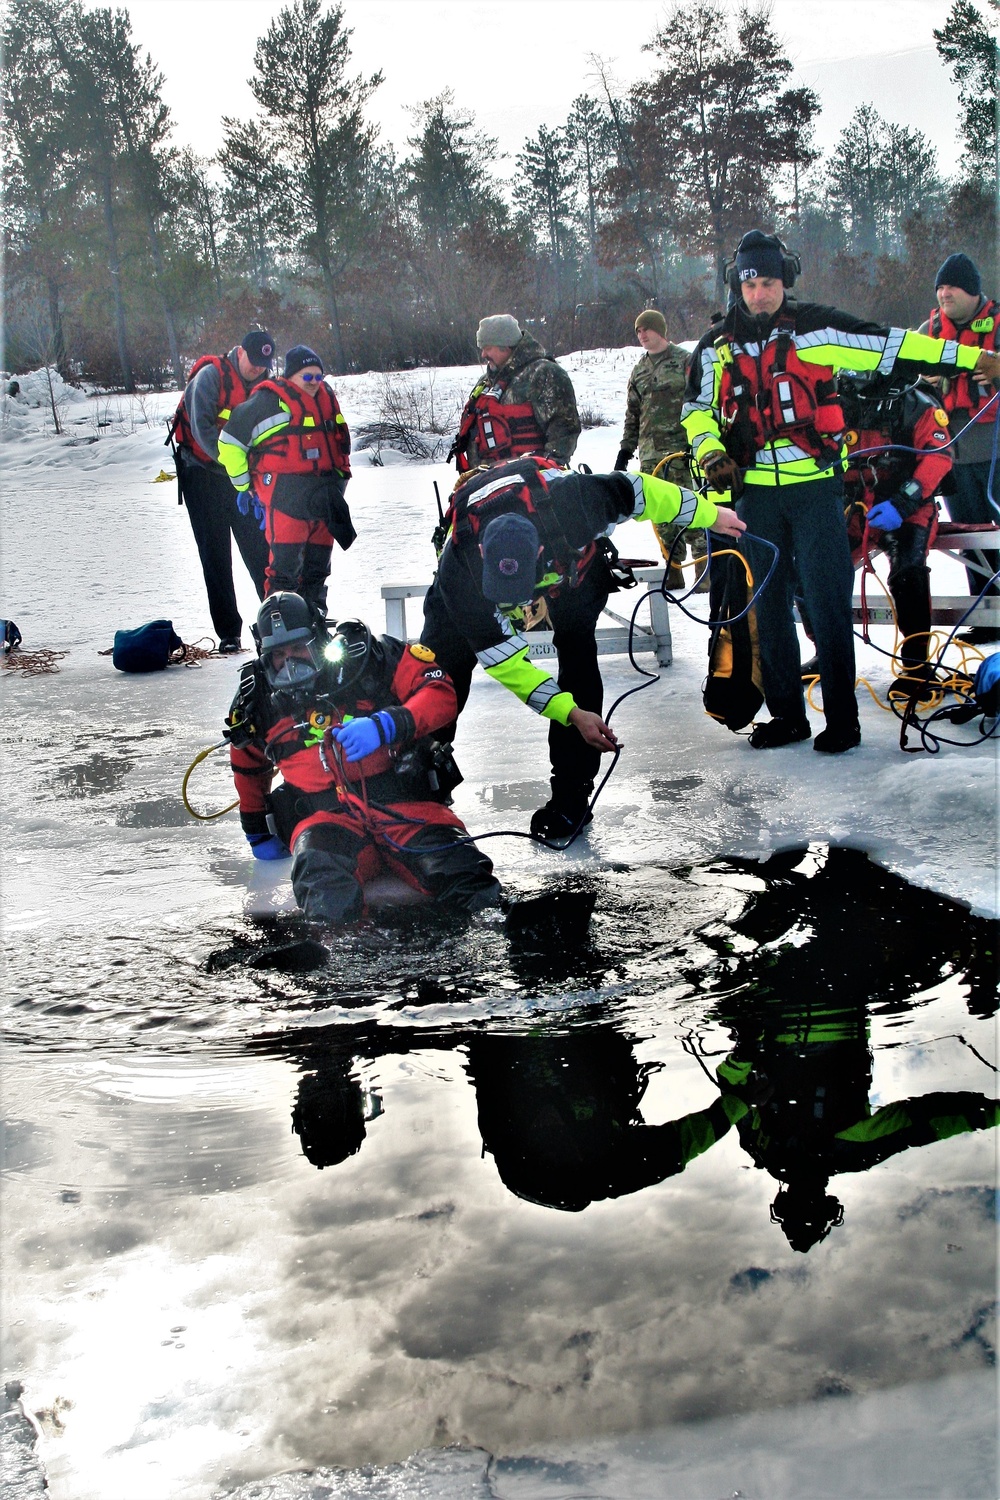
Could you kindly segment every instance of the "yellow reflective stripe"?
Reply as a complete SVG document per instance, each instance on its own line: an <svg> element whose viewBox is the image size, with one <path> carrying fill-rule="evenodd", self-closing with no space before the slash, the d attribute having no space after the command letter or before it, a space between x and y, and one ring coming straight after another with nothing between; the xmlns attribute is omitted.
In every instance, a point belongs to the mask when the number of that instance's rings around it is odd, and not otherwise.
<svg viewBox="0 0 1000 1500"><path fill-rule="evenodd" d="M696 497L673 482L642 474L641 478L644 506L637 518L659 524L679 520L685 527L710 528L718 517L718 506L706 496L697 496L697 503L692 507L691 503Z"/></svg>
<svg viewBox="0 0 1000 1500"><path fill-rule="evenodd" d="M541 710L541 716L564 725L568 724L569 715L577 705L570 692L559 691L551 698L546 706Z"/></svg>
<svg viewBox="0 0 1000 1500"><path fill-rule="evenodd" d="M341 412L338 411L336 415L336 421L338 424L342 424L346 425L346 419Z"/></svg>
<svg viewBox="0 0 1000 1500"><path fill-rule="evenodd" d="M303 420L302 425L304 427L315 427L317 422L310 416L306 415Z"/></svg>
<svg viewBox="0 0 1000 1500"><path fill-rule="evenodd" d="M219 440L219 459L234 486L241 490L249 486L249 475L246 451L238 441L223 432Z"/></svg>
<svg viewBox="0 0 1000 1500"><path fill-rule="evenodd" d="M254 428L250 438L250 446L256 446L289 425L289 414L287 410L283 413L279 413L264 419Z"/></svg>
<svg viewBox="0 0 1000 1500"><path fill-rule="evenodd" d="M219 419L225 421L229 419L232 413L230 408L222 408L219 412Z"/></svg>
<svg viewBox="0 0 1000 1500"><path fill-rule="evenodd" d="M717 1068L717 1077L722 1081L734 1086L740 1086L748 1082L752 1069L752 1064L748 1061L737 1061L727 1058Z"/></svg>

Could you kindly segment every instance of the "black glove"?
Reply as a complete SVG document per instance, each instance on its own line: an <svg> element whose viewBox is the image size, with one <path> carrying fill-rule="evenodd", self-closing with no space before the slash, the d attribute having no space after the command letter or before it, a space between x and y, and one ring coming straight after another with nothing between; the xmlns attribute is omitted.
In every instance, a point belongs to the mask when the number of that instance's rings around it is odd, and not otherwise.
<svg viewBox="0 0 1000 1500"><path fill-rule="evenodd" d="M344 496L344 481L332 481L328 487L325 520L327 526L336 541L343 550L347 550L356 538L357 534L353 525L349 508Z"/></svg>
<svg viewBox="0 0 1000 1500"><path fill-rule="evenodd" d="M633 453L623 447L619 452L614 465L614 471L621 471L626 469Z"/></svg>

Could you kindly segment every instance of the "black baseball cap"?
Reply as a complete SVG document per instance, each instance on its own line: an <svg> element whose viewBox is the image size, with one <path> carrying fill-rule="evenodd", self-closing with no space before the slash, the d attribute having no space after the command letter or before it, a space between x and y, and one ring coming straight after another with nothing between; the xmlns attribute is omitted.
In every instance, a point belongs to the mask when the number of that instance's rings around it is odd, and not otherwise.
<svg viewBox="0 0 1000 1500"><path fill-rule="evenodd" d="M252 365L256 367L269 369L273 365L275 351L274 342L270 334L261 330L250 330L243 339L241 345Z"/></svg>
<svg viewBox="0 0 1000 1500"><path fill-rule="evenodd" d="M482 532L481 545L483 560L482 588L484 596L493 603L520 604L531 600L536 583L538 550L540 545L539 533L530 519L523 514L507 513L489 522Z"/></svg>

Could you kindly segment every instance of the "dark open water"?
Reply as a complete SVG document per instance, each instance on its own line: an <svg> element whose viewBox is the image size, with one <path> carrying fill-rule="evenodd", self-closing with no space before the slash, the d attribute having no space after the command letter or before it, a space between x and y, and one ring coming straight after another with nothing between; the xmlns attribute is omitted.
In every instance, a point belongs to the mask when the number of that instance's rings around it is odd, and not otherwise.
<svg viewBox="0 0 1000 1500"><path fill-rule="evenodd" d="M285 1471L374 1464L368 1474L293 1481L280 1494L633 1495L606 1469L572 1468L596 1443L710 1431L792 1409L821 1449L858 1402L959 1380L958 1391L992 1389L996 1263L995 1065L996 925L879 869L854 850L811 848L692 868L610 869L519 900L512 912L457 929L420 910L398 911L320 951L292 924L27 936L10 944L5 1082L5 1371L29 1377L25 1400L45 1412L43 1450L55 1499L204 1496ZM926 1470L847 1479L814 1472L810 1494L994 1494L995 1448L989 1419L937 1444L944 1480ZM673 1494L719 1500L742 1482L738 1459ZM803 1491L758 1456L759 1500ZM390 1467L422 1449L440 1450L427 1473Z"/></svg>

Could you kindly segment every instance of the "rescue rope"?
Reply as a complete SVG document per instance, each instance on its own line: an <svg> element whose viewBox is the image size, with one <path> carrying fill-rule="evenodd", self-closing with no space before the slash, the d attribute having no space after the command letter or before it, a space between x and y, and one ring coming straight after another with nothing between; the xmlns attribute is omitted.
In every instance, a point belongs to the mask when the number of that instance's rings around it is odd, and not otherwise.
<svg viewBox="0 0 1000 1500"><path fill-rule="evenodd" d="M198 753L185 772L182 782L182 797L185 809L193 817L201 821L209 821L222 816L238 807L240 803L238 799L224 808L212 813L200 813L191 805L187 793L188 784L192 774L196 767L209 756L219 750L225 748L228 742L225 740Z"/></svg>
<svg viewBox="0 0 1000 1500"><path fill-rule="evenodd" d="M65 651L58 651L47 648L42 648L34 651L24 652L19 649L13 650L3 656L2 665L5 670L18 671L27 676L35 676L56 673L60 670L55 663L69 654Z"/></svg>

